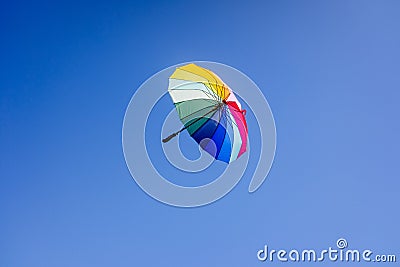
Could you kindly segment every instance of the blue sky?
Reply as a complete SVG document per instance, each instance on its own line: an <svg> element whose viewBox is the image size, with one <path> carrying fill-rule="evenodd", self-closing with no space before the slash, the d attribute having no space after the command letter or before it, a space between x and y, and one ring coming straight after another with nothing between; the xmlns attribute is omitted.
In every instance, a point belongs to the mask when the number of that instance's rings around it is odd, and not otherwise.
<svg viewBox="0 0 400 267"><path fill-rule="evenodd" d="M266 244L276 248L324 248L334 245L338 237L345 237L352 248L371 249L379 253L399 253L398 208L400 186L398 160L399 112L400 22L398 1L283 1L242 2L240 3L204 1L122 2L3 2L0 13L0 217L0 266L259 266L270 264L257 262L256 252ZM244 72L254 80L266 96L274 114L277 130L277 149L274 165L265 183L255 194L246 193L250 177L245 177L231 193L216 203L202 208L188 209L169 207L150 198L133 181L125 164L121 144L121 131L124 112L136 88L155 72L172 65L193 60L208 60L228 64Z"/></svg>

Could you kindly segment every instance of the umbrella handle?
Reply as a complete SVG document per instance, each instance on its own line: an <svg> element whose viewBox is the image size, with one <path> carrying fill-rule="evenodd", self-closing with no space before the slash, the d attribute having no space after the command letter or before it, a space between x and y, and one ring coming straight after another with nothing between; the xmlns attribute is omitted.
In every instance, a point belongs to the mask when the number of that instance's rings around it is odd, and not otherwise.
<svg viewBox="0 0 400 267"><path fill-rule="evenodd" d="M167 137L161 140L163 141L161 142L165 143L169 141L173 138L179 134L179 132L176 132Z"/></svg>

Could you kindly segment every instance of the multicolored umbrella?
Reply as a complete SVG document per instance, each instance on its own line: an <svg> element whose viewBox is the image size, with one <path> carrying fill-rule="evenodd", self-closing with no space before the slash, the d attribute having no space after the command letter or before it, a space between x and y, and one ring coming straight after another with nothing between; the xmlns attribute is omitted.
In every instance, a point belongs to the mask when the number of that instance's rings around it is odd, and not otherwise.
<svg viewBox="0 0 400 267"><path fill-rule="evenodd" d="M184 127L161 141L166 143L181 132L186 129L193 139L206 151L216 159L228 163L240 157L247 150L247 142L248 132L245 116L245 110L242 110L241 105L230 88L214 73L209 70L193 64L178 67L170 77L168 91L174 103L180 119L184 125Z"/></svg>

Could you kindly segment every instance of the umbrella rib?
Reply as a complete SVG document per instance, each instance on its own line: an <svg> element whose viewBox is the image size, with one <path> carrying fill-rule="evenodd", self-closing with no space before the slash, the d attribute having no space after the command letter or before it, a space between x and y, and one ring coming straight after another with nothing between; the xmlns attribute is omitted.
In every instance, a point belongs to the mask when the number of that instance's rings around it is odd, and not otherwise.
<svg viewBox="0 0 400 267"><path fill-rule="evenodd" d="M218 123L220 122L221 116L221 110L220 106L218 106L218 110L219 114ZM214 134L218 126L217 124L217 126L213 132L211 136L211 138ZM194 134L202 127L197 128L199 129L195 129L197 130L192 133ZM211 117L207 119L207 121L211 119L214 115L216 113L214 113L212 117L211 115ZM205 117L204 115L203 117Z"/></svg>
<svg viewBox="0 0 400 267"><path fill-rule="evenodd" d="M221 100L223 99L219 96L218 91L217 85L215 83L217 92L216 94L213 90L213 93L217 98L219 102L223 102ZM208 86L211 87L212 87L212 83L208 82ZM210 90L212 91L211 88Z"/></svg>
<svg viewBox="0 0 400 267"><path fill-rule="evenodd" d="M236 123L231 119L229 115L225 112L224 115L226 119L230 124L231 122L231 126L232 124L235 125L237 127L238 127Z"/></svg>
<svg viewBox="0 0 400 267"><path fill-rule="evenodd" d="M224 108L227 109L228 109L225 113L224 113L228 120L232 123L237 127L238 127L237 123L233 120L226 114L228 112L233 115L230 111L229 108L227 107Z"/></svg>
<svg viewBox="0 0 400 267"><path fill-rule="evenodd" d="M217 88L218 91L219 84L213 73L212 73L208 70L203 68L206 72L210 74L210 75L213 79ZM222 94L222 89L221 91L221 96ZM218 96L220 95L219 93ZM223 98L224 100L224 97Z"/></svg>
<svg viewBox="0 0 400 267"><path fill-rule="evenodd" d="M170 88L169 91L175 91L184 90L195 91L199 91L203 92L208 96L214 100L219 101L214 97L216 96L207 91L200 89L184 89L174 88Z"/></svg>
<svg viewBox="0 0 400 267"><path fill-rule="evenodd" d="M227 130L225 127L224 139L223 137L221 147L222 149L222 143L223 145L226 136ZM217 159L221 151L221 149L220 149L215 157ZM226 122L226 126L227 128L227 124ZM223 111L222 114L224 114ZM225 117L226 119L226 116Z"/></svg>
<svg viewBox="0 0 400 267"><path fill-rule="evenodd" d="M198 82L188 81L187 83L183 84L180 85L172 88L169 88L169 90L199 90L203 92L208 95L215 100L218 101L218 100L215 95L215 94L207 85L202 82ZM207 91L206 91L202 89L178 89L179 87L183 85L193 84L197 84L200 83L204 85Z"/></svg>
<svg viewBox="0 0 400 267"><path fill-rule="evenodd" d="M211 88L211 85L210 80L209 80L204 77L203 77L196 73L183 69L179 68L180 71L184 71L195 75L199 77L203 78L208 81L208 83L210 86ZM212 76L214 75L211 75L215 81L215 84L217 87L218 83L214 77ZM220 102L221 97L219 97L218 93L217 96ZM205 70L208 72L207 70L203 68ZM204 82L200 82L203 83L204 85Z"/></svg>
<svg viewBox="0 0 400 267"><path fill-rule="evenodd" d="M198 118L192 122L188 125L186 125L178 131L163 139L162 138L162 142L166 143L166 142L170 141L173 137L177 136L178 134L192 125L209 114L216 110L221 106L219 105L217 106L205 114L203 116Z"/></svg>
<svg viewBox="0 0 400 267"><path fill-rule="evenodd" d="M206 109L209 108L217 106L215 104L213 105L207 106L196 111L192 113L181 118L180 119L182 120L196 113ZM203 115L202 117L206 116L207 115Z"/></svg>
<svg viewBox="0 0 400 267"><path fill-rule="evenodd" d="M205 77L201 76L198 74L194 72L183 69L179 69L182 71L184 71L190 73L199 77L203 78L208 81L208 84L210 84L210 80L206 79ZM205 84L203 83L205 82L199 81L195 81L201 83ZM218 84L216 83L215 83L216 85ZM214 91L213 93L215 94Z"/></svg>
<svg viewBox="0 0 400 267"><path fill-rule="evenodd" d="M179 104L195 100L203 100L209 103L212 103L213 105L217 105L220 103L215 100L211 99L206 99L200 98L202 99L195 99L187 100L176 102L174 104L175 106ZM213 102L211 101L216 101L214 102ZM217 102L218 103L214 103L216 102Z"/></svg>
<svg viewBox="0 0 400 267"><path fill-rule="evenodd" d="M212 76L215 81L215 84L218 86L219 85L217 80L212 72L204 68L203 69ZM222 84L221 89L221 95L223 95L223 99L225 99L225 94L222 94L222 88L224 88L224 84Z"/></svg>
<svg viewBox="0 0 400 267"><path fill-rule="evenodd" d="M207 90L214 100L219 101L220 103L220 100L216 97L218 97L212 90L212 89L207 86L207 85L203 83L204 85L207 89Z"/></svg>
<svg viewBox="0 0 400 267"><path fill-rule="evenodd" d="M210 139L212 139L212 138L214 135L219 125L221 118L222 111L221 110L223 109L219 108L218 111L219 113L218 124L215 128L212 134ZM196 130L193 134L197 132L201 127L200 128ZM211 119L210 117L209 119Z"/></svg>

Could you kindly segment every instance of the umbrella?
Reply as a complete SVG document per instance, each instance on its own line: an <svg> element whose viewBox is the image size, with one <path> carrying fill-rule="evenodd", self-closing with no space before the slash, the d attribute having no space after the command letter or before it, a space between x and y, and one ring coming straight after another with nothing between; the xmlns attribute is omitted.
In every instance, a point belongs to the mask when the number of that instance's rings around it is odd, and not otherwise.
<svg viewBox="0 0 400 267"><path fill-rule="evenodd" d="M178 131L161 140L166 143L181 132L187 130L191 137L206 151L216 159L228 163L238 158L246 151L248 131L245 116L246 111L242 109L240 103L232 91L216 74L209 70L193 64L178 67L170 77L168 90L177 111L179 117L184 126Z"/></svg>

